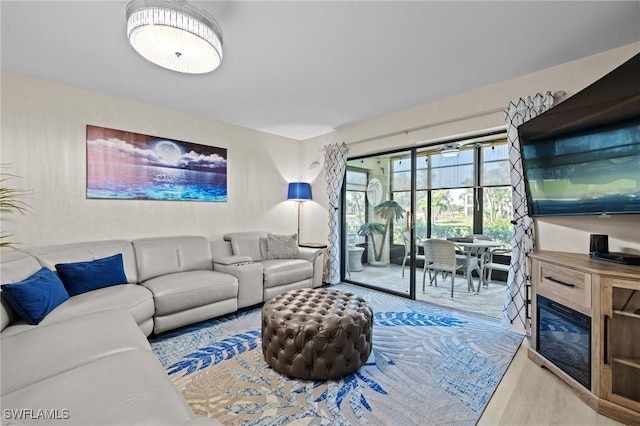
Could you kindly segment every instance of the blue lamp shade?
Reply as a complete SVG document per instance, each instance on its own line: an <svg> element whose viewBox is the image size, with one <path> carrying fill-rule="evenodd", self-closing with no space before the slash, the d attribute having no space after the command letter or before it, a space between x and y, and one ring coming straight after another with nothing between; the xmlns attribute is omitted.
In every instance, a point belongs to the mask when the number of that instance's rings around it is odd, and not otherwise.
<svg viewBox="0 0 640 426"><path fill-rule="evenodd" d="M312 195L311 186L309 183L299 182L293 182L288 184L288 194L287 199L290 200L299 201L312 200Z"/></svg>

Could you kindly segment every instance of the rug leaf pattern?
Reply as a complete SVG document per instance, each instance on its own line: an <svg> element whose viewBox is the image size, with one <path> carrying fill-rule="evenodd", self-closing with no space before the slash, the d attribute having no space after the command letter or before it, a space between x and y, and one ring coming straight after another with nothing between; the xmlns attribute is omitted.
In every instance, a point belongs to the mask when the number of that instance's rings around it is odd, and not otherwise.
<svg viewBox="0 0 640 426"><path fill-rule="evenodd" d="M461 326L466 323L466 321L438 315L426 315L421 313L411 312L374 312L375 325L388 326L443 326L447 327L456 326Z"/></svg>
<svg viewBox="0 0 640 426"><path fill-rule="evenodd" d="M211 345L200 348L184 356L183 359L171 365L167 368L169 376L181 372L185 376L191 374L197 370L209 367L209 366L231 358L248 350L256 349L257 345L256 340L262 336L259 330L251 330L246 333L238 334L211 344Z"/></svg>
<svg viewBox="0 0 640 426"><path fill-rule="evenodd" d="M162 335L151 340L152 348L196 415L216 418L224 424L253 425L318 424L346 425L365 424L447 424L472 425L476 423L524 336L505 329L497 322L449 309L347 285L338 285L334 288L357 293L367 300L374 310L373 351L367 363L356 372L340 380L324 381L306 381L287 378L268 367L261 354L260 309L241 312Z"/></svg>

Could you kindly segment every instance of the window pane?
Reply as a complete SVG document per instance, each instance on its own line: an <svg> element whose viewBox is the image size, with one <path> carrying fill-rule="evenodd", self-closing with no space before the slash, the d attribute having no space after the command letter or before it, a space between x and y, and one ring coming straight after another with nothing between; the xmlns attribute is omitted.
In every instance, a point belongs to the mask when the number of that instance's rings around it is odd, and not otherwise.
<svg viewBox="0 0 640 426"><path fill-rule="evenodd" d="M509 158L508 145L505 140L501 140L491 144L483 146L483 151L482 155L485 162L488 161L504 160Z"/></svg>
<svg viewBox="0 0 640 426"><path fill-rule="evenodd" d="M431 187L435 189L442 188L447 188L466 187L473 186L473 169L474 171L473 164L466 165L460 165L449 167L434 168L432 171L432 182Z"/></svg>
<svg viewBox="0 0 640 426"><path fill-rule="evenodd" d="M508 160L507 161L491 162L484 162L482 166L482 185L484 186L501 185L510 184L510 164Z"/></svg>
<svg viewBox="0 0 640 426"><path fill-rule="evenodd" d="M444 157L438 153L429 156L431 164L431 179L430 188L436 189L447 188L470 187L474 185L474 149L463 149L456 157Z"/></svg>
<svg viewBox="0 0 640 426"><path fill-rule="evenodd" d="M366 191L367 183L367 173L359 171L351 170L347 170L346 175L346 186L347 190L353 190Z"/></svg>
<svg viewBox="0 0 640 426"><path fill-rule="evenodd" d="M411 161L410 157L399 157L391 161L393 170L392 181L392 191L409 191L411 188Z"/></svg>
<svg viewBox="0 0 640 426"><path fill-rule="evenodd" d="M399 218L394 222L393 227L393 231L392 240L393 244L403 245L404 243L402 232L407 229L407 214L410 210L411 200L411 195L410 191L405 191L401 192L393 192L393 200L397 202L404 210L404 214L403 218Z"/></svg>
<svg viewBox="0 0 640 426"><path fill-rule="evenodd" d="M416 238L420 239L427 238L427 224L429 220L428 211L428 191L416 191L416 198L415 225L415 230Z"/></svg>
<svg viewBox="0 0 640 426"><path fill-rule="evenodd" d="M393 180L392 184L393 191L409 191L411 188L411 171L406 171L404 172L395 172L393 175Z"/></svg>
<svg viewBox="0 0 640 426"><path fill-rule="evenodd" d="M431 210L432 227L431 232L431 238L438 238L461 237L472 234L473 222L473 189L462 189L438 190L432 191Z"/></svg>
<svg viewBox="0 0 640 426"><path fill-rule="evenodd" d="M430 155L431 167L449 167L462 165L467 164L473 164L474 160L474 150L469 148L465 149L461 149L458 155L453 157L444 157L438 153Z"/></svg>
<svg viewBox="0 0 640 426"><path fill-rule="evenodd" d="M346 231L348 235L348 243L353 244L361 242L362 238L357 235L360 226L365 223L366 211L365 203L366 195L367 179L368 175L366 171L347 169L345 181L346 187L346 213L345 217L346 227Z"/></svg>
<svg viewBox="0 0 640 426"><path fill-rule="evenodd" d="M502 185L510 185L510 167L508 149L508 144L504 141L502 141L498 144L494 144L482 147L482 155L483 161L482 166L481 185L485 186Z"/></svg>
<svg viewBox="0 0 640 426"><path fill-rule="evenodd" d="M511 223L512 212L511 186L483 188L483 234L488 236L494 240L502 243L504 247L510 247L512 234L514 229Z"/></svg>
<svg viewBox="0 0 640 426"><path fill-rule="evenodd" d="M417 170L426 169L428 166L428 158L430 158L426 155L422 155L418 154L416 161L416 166Z"/></svg>
<svg viewBox="0 0 640 426"><path fill-rule="evenodd" d="M346 191L346 224L348 233L357 233L357 232L361 225L365 223L365 192L355 191Z"/></svg>
<svg viewBox="0 0 640 426"><path fill-rule="evenodd" d="M401 158L397 158L392 161L392 165L394 170L394 172L406 171L410 171L411 167L411 162L410 157L403 157Z"/></svg>
<svg viewBox="0 0 640 426"><path fill-rule="evenodd" d="M428 178L429 174L429 170L427 169L418 169L416 172L416 190L425 190L429 188L429 180Z"/></svg>

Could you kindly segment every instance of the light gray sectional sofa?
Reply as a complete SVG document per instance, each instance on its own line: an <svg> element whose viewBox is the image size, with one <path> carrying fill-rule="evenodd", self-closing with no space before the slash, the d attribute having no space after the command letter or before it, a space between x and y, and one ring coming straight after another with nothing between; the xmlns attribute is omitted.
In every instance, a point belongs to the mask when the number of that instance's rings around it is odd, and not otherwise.
<svg viewBox="0 0 640 426"><path fill-rule="evenodd" d="M50 312L36 325L29 324L18 315L3 294L0 298L0 383L3 424L125 425L130 424L166 425L193 424L217 424L213 419L196 418L152 352L146 336L234 312L239 309L262 303L274 295L292 288L315 287L322 285L323 257L321 250L298 248L280 258L274 258L275 251L269 251L271 233L229 233L222 241L212 241L200 236L184 236L87 242L32 248L25 251L2 251L0 265L2 284L23 282L43 267L55 271L58 264L73 264L122 255L122 266L127 282L95 289L71 296Z"/></svg>
<svg viewBox="0 0 640 426"><path fill-rule="evenodd" d="M262 301L267 301L276 295L288 290L300 288L315 288L322 285L322 276L324 264L324 258L321 250L297 247L295 253L286 253L281 256L276 255L274 259L270 252L271 238L278 237L264 232L241 232L225 234L222 241L213 244L215 269L234 273L234 269L227 269L229 264L244 264L246 268L246 262L254 262L261 266ZM261 289L257 289L259 294Z"/></svg>

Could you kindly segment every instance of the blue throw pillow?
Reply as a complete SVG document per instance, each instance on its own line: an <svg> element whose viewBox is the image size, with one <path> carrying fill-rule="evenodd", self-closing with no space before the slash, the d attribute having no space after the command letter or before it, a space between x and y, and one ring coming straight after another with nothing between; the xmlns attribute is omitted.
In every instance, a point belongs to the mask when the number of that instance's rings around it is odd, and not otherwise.
<svg viewBox="0 0 640 426"><path fill-rule="evenodd" d="M8 302L18 315L28 323L32 325L38 325L50 312L69 298L69 296L63 284L53 271L44 267L29 277L17 283L1 285L2 293Z"/></svg>
<svg viewBox="0 0 640 426"><path fill-rule="evenodd" d="M70 297L93 290L105 287L122 284L126 284L128 281L124 271L123 259L122 254L117 254L112 256L91 261L61 264L54 265Z"/></svg>

